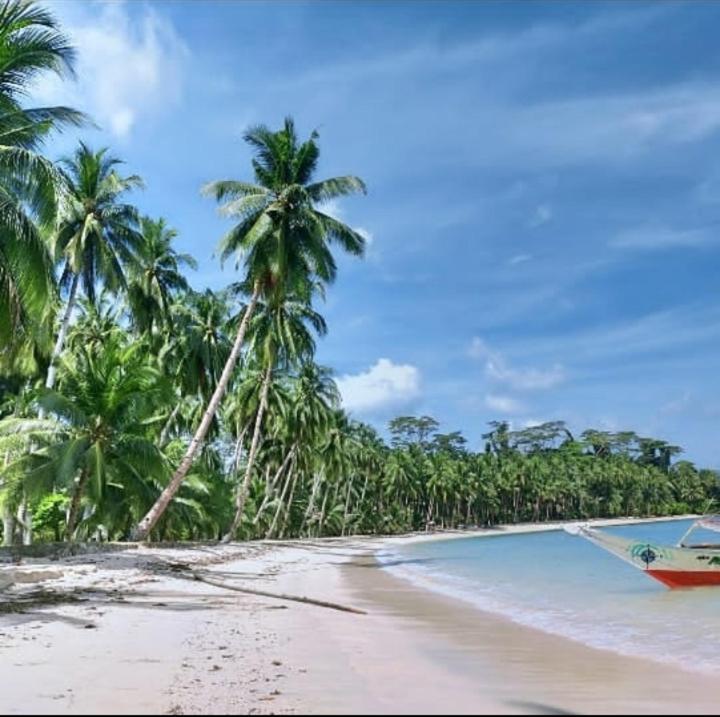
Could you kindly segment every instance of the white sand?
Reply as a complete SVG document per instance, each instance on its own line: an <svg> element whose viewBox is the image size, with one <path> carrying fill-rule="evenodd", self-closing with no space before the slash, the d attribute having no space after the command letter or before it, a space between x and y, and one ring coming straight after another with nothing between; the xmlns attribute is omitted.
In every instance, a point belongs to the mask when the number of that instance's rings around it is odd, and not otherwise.
<svg viewBox="0 0 720 717"><path fill-rule="evenodd" d="M59 592L82 589L83 602L24 606L22 613L0 614L0 712L8 714L102 714L393 713L552 713L560 709L588 713L714 713L720 698L720 690L712 679L645 661L600 651L520 626L414 587L376 568L371 555L388 542L382 539L358 538L181 549L142 548L52 562L28 561L31 570L63 570L63 578L20 584L0 594L0 603L38 589ZM355 615L313 606L235 593L151 570L158 560L193 563L234 584L334 601L368 610L368 615ZM529 526L513 526L512 533L537 529ZM403 540L438 538L421 534Z"/></svg>

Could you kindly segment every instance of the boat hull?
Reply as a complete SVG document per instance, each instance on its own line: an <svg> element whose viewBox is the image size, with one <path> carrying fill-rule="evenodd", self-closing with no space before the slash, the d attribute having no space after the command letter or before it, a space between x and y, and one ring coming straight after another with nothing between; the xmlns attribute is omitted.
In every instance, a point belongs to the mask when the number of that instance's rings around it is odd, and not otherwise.
<svg viewBox="0 0 720 717"><path fill-rule="evenodd" d="M720 585L720 571L700 571L678 570L657 570L647 569L647 574L672 589L711 586L716 586Z"/></svg>

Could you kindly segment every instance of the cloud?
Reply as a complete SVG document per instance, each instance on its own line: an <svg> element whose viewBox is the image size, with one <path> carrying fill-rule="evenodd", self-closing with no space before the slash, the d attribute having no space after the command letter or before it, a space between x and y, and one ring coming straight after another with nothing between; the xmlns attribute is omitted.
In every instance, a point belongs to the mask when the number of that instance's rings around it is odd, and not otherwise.
<svg viewBox="0 0 720 717"><path fill-rule="evenodd" d="M63 81L50 75L39 81L32 95L42 103L67 104L87 112L104 129L119 138L126 138L142 120L166 112L178 104L182 95L183 65L189 52L170 22L149 6L133 6L134 13L124 2L96 5L71 6L69 15L60 19L77 50L77 82Z"/></svg>
<svg viewBox="0 0 720 717"><path fill-rule="evenodd" d="M662 405L658 411L660 415L674 415L687 413L697 406L698 401L694 399L692 393L689 391L685 391L679 398L669 401Z"/></svg>
<svg viewBox="0 0 720 717"><path fill-rule="evenodd" d="M704 347L716 343L720 337L720 305L708 306L695 302L667 310L654 312L616 323L578 332L534 337L515 344L516 350L536 356L572 355L576 365L590 363L607 367L610 362L617 362L617 366L628 365L630 358L644 356L658 362L667 361L669 355L675 354L685 357L702 355Z"/></svg>
<svg viewBox="0 0 720 717"><path fill-rule="evenodd" d="M343 375L336 380L341 393L343 405L348 411L369 412L406 404L420 396L420 372L417 367L409 364L396 364L386 358L380 358L369 370L355 375Z"/></svg>
<svg viewBox="0 0 720 717"><path fill-rule="evenodd" d="M622 232L609 242L609 246L621 249L646 250L659 250L684 247L689 248L702 246L715 241L717 232L712 232L705 228L693 229L676 229L660 226L644 226Z"/></svg>
<svg viewBox="0 0 720 717"><path fill-rule="evenodd" d="M604 49L623 31L625 39L652 26L676 11L671 7L638 11L594 14L587 22L539 22L515 31L499 33L487 32L467 42L445 43L418 38L413 45L401 45L387 53L355 54L350 62L329 64L287 78L287 84L273 90L296 94L298 101L314 92L332 111L352 113L357 122L370 126L378 123L377 107L389 103L396 109L391 117L384 118L384 131L393 138L393 149L386 161L397 158L399 171L407 171L403 159L421 148L432 157L437 155L450 166L534 168L539 169L589 164L622 166L646 157L656 160L663 150L673 150L707 138L720 131L720 90L715 82L694 80L631 88L624 82L621 89L588 86L583 90L542 95L536 86L547 84L547 73L555 68L561 77L568 57ZM428 150L426 127L412 120L421 112L434 126L443 127L442 138ZM362 148L377 148L377 137L371 133L357 140ZM351 100L361 90L366 100L361 107ZM466 78L493 77L493 82L477 82ZM425 78L422 91L416 90L419 75ZM428 102L427 86L433 86L432 101Z"/></svg>
<svg viewBox="0 0 720 717"><path fill-rule="evenodd" d="M471 357L485 360L485 373L488 378L498 383L504 384L516 390L532 390L549 389L565 381L565 371L561 365L555 364L552 368L544 370L533 368L516 369L510 366L501 354L493 350L479 337L474 337L469 348L468 352Z"/></svg>
<svg viewBox="0 0 720 717"><path fill-rule="evenodd" d="M541 204L536 209L528 223L528 226L532 228L537 228L551 221L553 217L553 212L550 206L546 204Z"/></svg>
<svg viewBox="0 0 720 717"><path fill-rule="evenodd" d="M520 254L512 257L508 262L509 265L513 266L530 261L533 257L529 254Z"/></svg>
<svg viewBox="0 0 720 717"><path fill-rule="evenodd" d="M491 410L506 414L514 414L523 413L526 411L526 407L520 401L508 396L490 394L485 397L485 405Z"/></svg>
<svg viewBox="0 0 720 717"><path fill-rule="evenodd" d="M362 236L365 240L368 247L372 246L374 240L374 236L372 232L363 227L358 226L354 228L356 232Z"/></svg>
<svg viewBox="0 0 720 717"><path fill-rule="evenodd" d="M342 222L347 223L346 211L338 199L330 199L320 203L317 208L322 212ZM373 247L374 239L374 234L367 228L360 226L350 227L365 239L367 248Z"/></svg>
<svg viewBox="0 0 720 717"><path fill-rule="evenodd" d="M546 421L534 418L530 418L523 421L522 423L522 427L528 429L526 428L530 428L537 427L543 425Z"/></svg>

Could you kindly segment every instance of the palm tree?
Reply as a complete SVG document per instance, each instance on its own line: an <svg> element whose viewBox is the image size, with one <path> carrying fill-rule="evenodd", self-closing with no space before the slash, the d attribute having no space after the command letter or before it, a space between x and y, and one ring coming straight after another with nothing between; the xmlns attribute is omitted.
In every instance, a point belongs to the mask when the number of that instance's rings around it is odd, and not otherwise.
<svg viewBox="0 0 720 717"><path fill-rule="evenodd" d="M244 137L255 153L253 164L256 183L233 180L212 181L203 191L223 204L222 214L239 220L220 243L222 260L240 254L245 264L245 284L250 294L250 300L239 323L235 342L220 380L187 451L168 486L134 532L135 539L145 539L179 488L205 436L229 383L242 346L247 328L261 294L297 286L304 281L319 280L327 284L335 279L336 267L330 246L334 242L353 255L363 255L364 238L348 226L319 210L317 205L335 198L365 191L364 182L352 175L313 182L319 154L316 131L304 142L299 144L291 118L286 120L282 129L274 132L264 126L252 127Z"/></svg>
<svg viewBox="0 0 720 717"><path fill-rule="evenodd" d="M224 538L226 542L233 538L242 518L258 447L264 414L267 408L268 394L275 365L286 370L298 362L311 357L316 349L310 326L320 337L326 333L327 328L323 318L310 307L309 296L301 295L284 298L280 303L262 304L253 322L251 353L259 358L264 368L264 374L259 403L243 481L238 490L235 516L230 528Z"/></svg>
<svg viewBox="0 0 720 717"><path fill-rule="evenodd" d="M180 414L184 413L184 424L192 425L197 422L198 406L201 411L215 390L231 348L227 333L228 325L228 305L224 295L208 290L201 293L190 291L178 296L176 301L170 308L170 321L164 327L165 343L158 353L158 363L167 374L172 376L178 397L167 419L159 440L160 446L164 445L173 427L177 425ZM187 414L188 407L192 409L191 414Z"/></svg>
<svg viewBox="0 0 720 717"><path fill-rule="evenodd" d="M185 267L197 270L197 263L191 255L178 253L172 246L172 242L177 236L177 231L168 227L164 219L155 220L143 216L140 220L140 231L142 239L137 247L135 261L130 270L130 279L128 287L128 302L132 321L137 331L150 335L158 325L167 325L170 318L170 307L175 296L180 292L189 291L189 285L181 270Z"/></svg>
<svg viewBox="0 0 720 717"><path fill-rule="evenodd" d="M142 236L138 230L139 218L135 207L122 201L125 194L133 189L143 187L142 180L136 175L121 177L116 168L122 161L108 154L108 149L94 151L81 142L74 155L60 161L64 187L64 204L53 247L56 260L64 265L60 280L61 286L68 288L68 296L45 384L48 389L54 386L57 361L62 351L80 283L87 300L94 302L98 282L112 293L127 287L126 271L135 261L135 254L142 242Z"/></svg>
<svg viewBox="0 0 720 717"><path fill-rule="evenodd" d="M163 456L148 436L145 422L155 406L171 399L167 384L147 360L142 342L124 346L121 333L117 331L99 351L83 349L63 363L61 391L45 390L38 401L53 419L6 419L1 422L0 436L25 435L32 450L21 453L17 461L8 467L8 474L20 474L28 493L38 492L33 486L42 485L45 489L66 488L70 495L66 532L66 539L73 540L81 515L81 505L87 489L91 486L96 508L110 485L121 486L132 481L146 481L152 477L160 480L165 469Z"/></svg>
<svg viewBox="0 0 720 717"><path fill-rule="evenodd" d="M79 125L85 120L82 114L65 107L23 108L20 101L36 79L49 72L62 76L71 76L75 53L67 37L61 32L54 16L38 5L21 0L5 0L0 6L0 343L10 346L18 340L16 329L27 326L29 319L39 320L52 294L52 265L41 230L34 221L47 228L54 222L57 203L57 173L52 164L36 152L51 130L70 124Z"/></svg>

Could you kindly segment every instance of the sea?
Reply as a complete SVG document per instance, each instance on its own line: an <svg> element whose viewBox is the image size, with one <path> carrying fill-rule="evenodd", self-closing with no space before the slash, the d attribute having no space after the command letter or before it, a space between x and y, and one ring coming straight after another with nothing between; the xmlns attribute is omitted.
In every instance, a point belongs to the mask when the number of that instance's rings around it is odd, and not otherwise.
<svg viewBox="0 0 720 717"><path fill-rule="evenodd" d="M483 611L503 616L515 622L601 649L672 664L703 673L720 674L720 587L670 590L630 565L583 539L560 530L555 531L416 542L384 551L379 557L386 570L421 587L461 600ZM680 520L601 528L606 532L655 543L674 545L691 525L691 521ZM699 541L720 542L720 535L698 532Z"/></svg>

